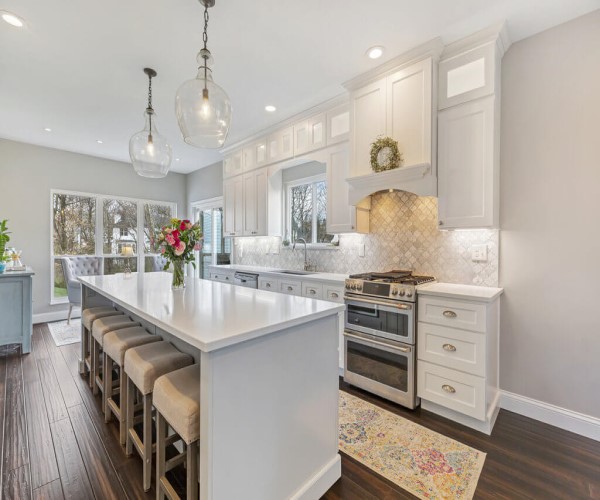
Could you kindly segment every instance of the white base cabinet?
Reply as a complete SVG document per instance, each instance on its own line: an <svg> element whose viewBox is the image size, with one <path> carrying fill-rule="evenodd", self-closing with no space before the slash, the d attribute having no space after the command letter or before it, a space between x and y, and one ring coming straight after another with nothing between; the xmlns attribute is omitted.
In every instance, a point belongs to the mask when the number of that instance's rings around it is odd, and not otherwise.
<svg viewBox="0 0 600 500"><path fill-rule="evenodd" d="M422 407L490 435L498 412L499 382L498 366L499 308L500 289L487 289L471 286L434 284L419 292L418 303L417 350L417 394L421 399ZM457 293L452 295L452 289Z"/></svg>

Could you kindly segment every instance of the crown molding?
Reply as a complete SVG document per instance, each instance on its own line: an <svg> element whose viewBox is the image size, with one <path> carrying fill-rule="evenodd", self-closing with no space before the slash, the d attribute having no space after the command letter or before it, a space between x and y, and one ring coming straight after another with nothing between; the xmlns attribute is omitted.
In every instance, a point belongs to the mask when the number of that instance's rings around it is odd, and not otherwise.
<svg viewBox="0 0 600 500"><path fill-rule="evenodd" d="M498 50L498 54L501 59L512 43L509 36L506 21L502 21L470 35L449 44L444 48L441 58L444 60L454 57L468 51L490 43L495 43Z"/></svg>

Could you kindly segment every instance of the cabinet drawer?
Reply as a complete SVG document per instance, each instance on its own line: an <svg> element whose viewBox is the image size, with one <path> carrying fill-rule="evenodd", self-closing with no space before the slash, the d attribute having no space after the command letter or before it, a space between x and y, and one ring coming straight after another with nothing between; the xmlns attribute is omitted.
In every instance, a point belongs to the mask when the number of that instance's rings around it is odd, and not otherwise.
<svg viewBox="0 0 600 500"><path fill-rule="evenodd" d="M266 278L260 278L259 276L258 284L258 288L262 290L272 291L275 292L279 292L279 281L274 279Z"/></svg>
<svg viewBox="0 0 600 500"><path fill-rule="evenodd" d="M485 376L485 361L486 353L485 342L486 338L484 334L418 322L418 359L428 361L446 367L466 372L474 375Z"/></svg>
<svg viewBox="0 0 600 500"><path fill-rule="evenodd" d="M228 283L233 283L233 275L231 275L224 273L211 273L210 275L210 279L216 281L218 281Z"/></svg>
<svg viewBox="0 0 600 500"><path fill-rule="evenodd" d="M341 303L345 302L344 301L344 289L336 287L325 287L325 291L324 298L329 301Z"/></svg>
<svg viewBox="0 0 600 500"><path fill-rule="evenodd" d="M484 421L486 417L486 386L484 378L468 374L419 360L417 364L417 378L418 396L422 398L458 412L475 418Z"/></svg>
<svg viewBox="0 0 600 500"><path fill-rule="evenodd" d="M418 320L422 322L432 323L450 327L463 329L480 332L485 332L486 328L486 306L482 304L444 298L439 298L427 296L420 296L418 304Z"/></svg>
<svg viewBox="0 0 600 500"><path fill-rule="evenodd" d="M292 295L302 295L302 286L301 282L293 281L281 281L279 289L281 293L284 293Z"/></svg>
<svg viewBox="0 0 600 500"><path fill-rule="evenodd" d="M302 295L306 297L319 299L323 299L323 286L319 284L303 283L302 286Z"/></svg>

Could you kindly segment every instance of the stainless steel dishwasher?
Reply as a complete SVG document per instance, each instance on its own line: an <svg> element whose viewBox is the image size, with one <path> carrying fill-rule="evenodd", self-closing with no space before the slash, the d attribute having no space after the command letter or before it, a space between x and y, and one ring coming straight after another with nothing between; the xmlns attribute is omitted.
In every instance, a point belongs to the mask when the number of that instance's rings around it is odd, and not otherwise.
<svg viewBox="0 0 600 500"><path fill-rule="evenodd" d="M234 285L245 287L257 289L258 287L258 274L247 273L243 272L235 272L234 277Z"/></svg>

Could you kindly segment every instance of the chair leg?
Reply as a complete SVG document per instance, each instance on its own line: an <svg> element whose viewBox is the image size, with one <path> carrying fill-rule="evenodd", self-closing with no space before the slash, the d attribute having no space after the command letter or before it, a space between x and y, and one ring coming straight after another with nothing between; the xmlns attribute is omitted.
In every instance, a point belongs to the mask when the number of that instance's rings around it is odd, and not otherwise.
<svg viewBox="0 0 600 500"><path fill-rule="evenodd" d="M105 423L110 422L112 414L111 410L108 403L109 398L112 398L113 389L112 386L113 380L112 373L113 361L104 351L103 356L103 396L102 394L103 402L103 408L105 419Z"/></svg>
<svg viewBox="0 0 600 500"><path fill-rule="evenodd" d="M152 459L152 393L143 395L143 455L143 481L144 491L148 491L151 486L151 477L152 469L151 471Z"/></svg>
<svg viewBox="0 0 600 500"><path fill-rule="evenodd" d="M186 475L186 496L187 500L197 500L198 496L198 441L194 441L186 446L186 464L187 468Z"/></svg>
<svg viewBox="0 0 600 500"><path fill-rule="evenodd" d="M126 378L127 390L127 397L126 420L126 456L129 457L132 455L132 448L133 444L132 439L130 434L130 430L133 429L134 413L134 401L135 387L133 383L125 373L124 370L121 376Z"/></svg>
<svg viewBox="0 0 600 500"><path fill-rule="evenodd" d="M156 455L156 496L157 500L164 500L165 496L161 483L161 479L166 473L166 456L165 441L167 429L166 422L163 416L157 410L156 414L157 426Z"/></svg>
<svg viewBox="0 0 600 500"><path fill-rule="evenodd" d="M96 382L96 378L99 372L99 365L100 347L98 342L92 337L91 341L92 349L92 354L90 376L90 382L94 396L98 394L98 388Z"/></svg>
<svg viewBox="0 0 600 500"><path fill-rule="evenodd" d="M73 306L72 303L69 303L69 308L67 321L67 325L70 325L71 315Z"/></svg>
<svg viewBox="0 0 600 500"><path fill-rule="evenodd" d="M119 428L120 442L121 446L124 446L126 442L126 417L128 405L128 395L126 379L122 365L119 369L119 392L120 390L119 399L120 407Z"/></svg>

